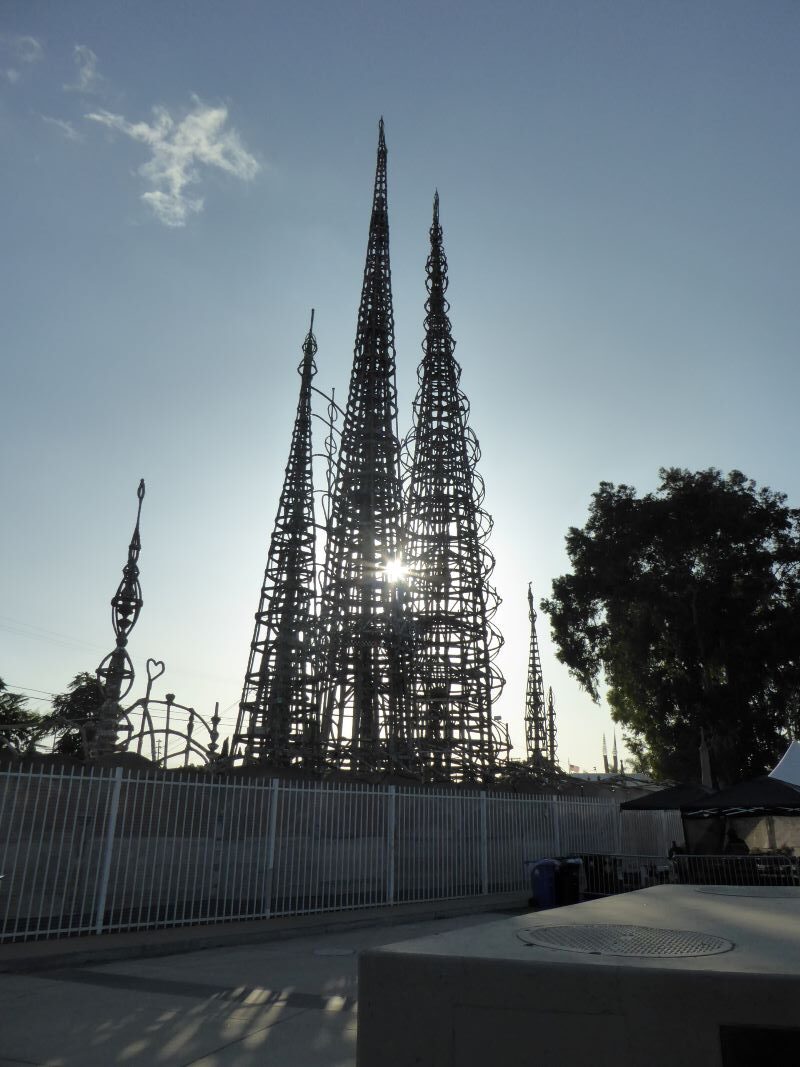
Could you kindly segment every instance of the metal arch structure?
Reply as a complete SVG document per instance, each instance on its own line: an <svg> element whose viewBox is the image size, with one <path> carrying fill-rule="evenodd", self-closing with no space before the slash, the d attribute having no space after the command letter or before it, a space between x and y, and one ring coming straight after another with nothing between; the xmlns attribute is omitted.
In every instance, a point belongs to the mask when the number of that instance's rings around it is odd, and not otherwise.
<svg viewBox="0 0 800 1067"><path fill-rule="evenodd" d="M361 772L396 770L409 766L409 687L410 632L404 615L402 583L395 580L403 553L403 504L397 424L397 400L387 192L387 148L381 119L369 233L350 384L330 497L319 614L320 656L319 724L323 766Z"/></svg>
<svg viewBox="0 0 800 1067"><path fill-rule="evenodd" d="M155 766L172 768L194 766L214 767L220 759L218 748L220 716L218 702L210 719L199 714L194 708L177 703L174 693L167 693L163 700L152 699L153 683L165 673L165 663L151 659L146 662L147 683L145 696L123 711L118 724L118 751L142 756Z"/></svg>
<svg viewBox="0 0 800 1067"><path fill-rule="evenodd" d="M174 694L168 693L163 701L152 698L153 683L165 672L164 662L151 659L147 661L147 683L145 695L125 709L120 703L132 688L135 677L134 667L127 650L129 637L140 615L143 604L138 564L141 547L140 521L146 483L141 479L137 491L138 505L136 521L121 581L111 602L113 627L116 637L115 647L97 667L96 676L104 701L93 717L79 721L65 717L51 720L32 740L31 752L53 732L76 731L80 738L81 756L88 761L114 761L127 756L137 757L162 768L190 765L190 760L201 766L215 768L224 753L217 753L220 721L217 704L213 717L205 718L190 707L177 703Z"/></svg>
<svg viewBox="0 0 800 1067"><path fill-rule="evenodd" d="M484 507L484 485L476 466L480 458L479 442L469 423L469 403L460 388L461 368L456 360L447 299L448 275L437 193L434 199L428 262L424 354L418 370L419 386L413 409L414 425L407 439L409 469L406 498L406 563L408 575L408 611L414 622L415 642L413 663L414 743L417 763L425 779L476 782L492 780L504 740L493 719L492 708L505 683L495 660L503 641L492 621L500 599L489 581L495 561L487 545L493 522Z"/></svg>
<svg viewBox="0 0 800 1067"><path fill-rule="evenodd" d="M303 357L298 369L301 387L281 494L269 548L236 728L233 736L232 756L267 766L286 767L297 765L313 770L319 755L315 691L315 560L316 538L314 506L311 396L317 346L313 330L314 313L312 309L310 326L302 347Z"/></svg>
<svg viewBox="0 0 800 1067"><path fill-rule="evenodd" d="M541 765L543 761L551 758L548 725L548 716L536 628L537 614L535 610L531 584L528 585L528 597L530 628L530 641L526 692L525 725L526 748L528 761L535 766Z"/></svg>

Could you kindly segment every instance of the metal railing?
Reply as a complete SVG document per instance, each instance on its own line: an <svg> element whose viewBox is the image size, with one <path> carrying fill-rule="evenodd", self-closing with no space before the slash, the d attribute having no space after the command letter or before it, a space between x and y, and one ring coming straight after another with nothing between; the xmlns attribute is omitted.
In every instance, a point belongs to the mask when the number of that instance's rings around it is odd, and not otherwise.
<svg viewBox="0 0 800 1067"><path fill-rule="evenodd" d="M471 791L253 778L214 780L203 774L173 775L115 769L79 768L55 771L31 768L0 771L0 942L250 919L527 890L524 860L567 853L624 851L628 840L648 843L646 852L666 854L672 839L680 835L680 822L667 813L633 821L611 801L550 796L522 796Z"/></svg>
<svg viewBox="0 0 800 1067"><path fill-rule="evenodd" d="M676 855L672 857L616 854L577 854L582 861L581 890L585 897L612 895L663 884L675 884L717 887L800 886L800 857L770 854L728 855Z"/></svg>
<svg viewBox="0 0 800 1067"><path fill-rule="evenodd" d="M800 886L800 858L788 855L751 853L747 855L707 855L703 856L677 855L671 860L675 874L675 881L681 884L690 884L702 886Z"/></svg>

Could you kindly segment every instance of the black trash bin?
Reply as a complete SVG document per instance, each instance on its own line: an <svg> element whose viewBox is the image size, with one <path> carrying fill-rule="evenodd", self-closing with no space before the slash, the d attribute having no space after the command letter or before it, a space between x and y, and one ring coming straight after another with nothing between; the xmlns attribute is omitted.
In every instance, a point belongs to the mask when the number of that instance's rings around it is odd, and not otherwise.
<svg viewBox="0 0 800 1067"><path fill-rule="evenodd" d="M582 858L575 856L558 857L558 867L556 879L556 902L558 906L575 904L581 902L584 878Z"/></svg>

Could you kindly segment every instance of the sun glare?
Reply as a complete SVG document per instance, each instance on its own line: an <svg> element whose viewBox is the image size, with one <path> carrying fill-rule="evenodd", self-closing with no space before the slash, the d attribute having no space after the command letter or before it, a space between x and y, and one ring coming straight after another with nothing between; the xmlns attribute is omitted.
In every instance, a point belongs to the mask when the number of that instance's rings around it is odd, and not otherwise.
<svg viewBox="0 0 800 1067"><path fill-rule="evenodd" d="M408 569L403 563L401 558L387 560L385 567L385 572L387 579L390 583L397 583L406 579L408 575Z"/></svg>

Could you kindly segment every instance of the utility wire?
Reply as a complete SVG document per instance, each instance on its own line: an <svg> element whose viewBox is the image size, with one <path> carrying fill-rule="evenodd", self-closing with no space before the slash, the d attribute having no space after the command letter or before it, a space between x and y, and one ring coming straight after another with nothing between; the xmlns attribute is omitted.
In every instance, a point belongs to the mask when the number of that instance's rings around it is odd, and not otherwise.
<svg viewBox="0 0 800 1067"><path fill-rule="evenodd" d="M103 646L68 635L53 631L19 620L9 617L0 615L0 630L15 634L70 647L82 647L97 650L102 650Z"/></svg>
<svg viewBox="0 0 800 1067"><path fill-rule="evenodd" d="M9 682L10 683L5 683L9 690L22 690L28 692L40 693L51 698L57 694L48 691L26 686L14 684Z"/></svg>

